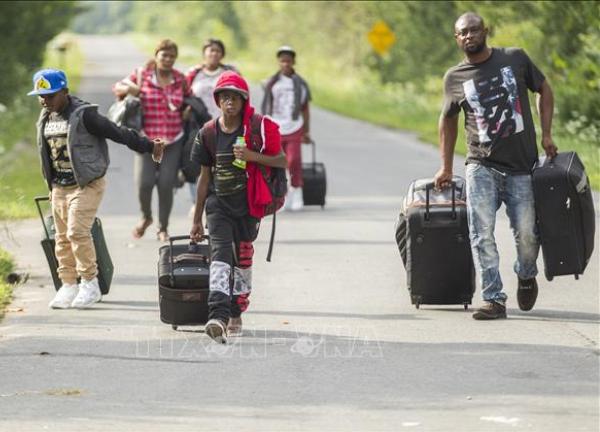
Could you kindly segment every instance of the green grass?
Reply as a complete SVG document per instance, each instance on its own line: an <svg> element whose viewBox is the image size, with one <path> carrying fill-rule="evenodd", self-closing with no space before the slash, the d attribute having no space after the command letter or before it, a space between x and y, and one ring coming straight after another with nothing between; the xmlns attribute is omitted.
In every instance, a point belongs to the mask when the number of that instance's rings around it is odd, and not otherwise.
<svg viewBox="0 0 600 432"><path fill-rule="evenodd" d="M6 282L6 278L9 273L13 271L14 265L13 261L9 254L5 250L0 249L0 320L3 316L5 307L9 304L12 294L12 286Z"/></svg>
<svg viewBox="0 0 600 432"><path fill-rule="evenodd" d="M37 147L30 146L14 160L10 167L0 173L0 194L3 198L4 203L0 208L0 220L10 220L34 217L38 215L33 199L36 195L48 195L48 190L43 180L39 164L39 158L37 154Z"/></svg>
<svg viewBox="0 0 600 432"><path fill-rule="evenodd" d="M575 136L568 134L561 134L560 132L553 137L553 138L560 151L576 151L586 168L586 172L588 176L593 189L600 190L600 146L594 144L580 139Z"/></svg>
<svg viewBox="0 0 600 432"><path fill-rule="evenodd" d="M416 131L421 139L430 142L435 142L437 134L437 120L439 116L439 112L427 106L415 106L409 101L396 99L387 94L371 92L367 89L356 89L350 92L338 90L334 87L327 87L317 84L311 84L314 105L354 118L387 127Z"/></svg>

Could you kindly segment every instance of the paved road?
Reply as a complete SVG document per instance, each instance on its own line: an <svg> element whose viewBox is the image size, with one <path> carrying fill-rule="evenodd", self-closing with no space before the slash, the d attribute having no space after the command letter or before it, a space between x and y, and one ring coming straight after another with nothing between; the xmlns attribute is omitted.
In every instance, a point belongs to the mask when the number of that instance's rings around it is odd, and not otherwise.
<svg viewBox="0 0 600 432"><path fill-rule="evenodd" d="M12 224L2 235L2 245L16 254L22 269L31 273L31 280L19 289L0 330L0 430L128 430L281 430L550 431L597 431L599 426L599 269L597 252L585 275L577 282L568 277L542 283L536 310L526 314L516 309L514 278L511 267L515 254L505 216L501 216L497 234L509 300L509 319L498 322L476 322L459 307L425 307L416 311L410 304L402 266L393 238L394 221L403 193L412 179L433 174L439 162L436 149L419 143L412 134L382 128L314 108L312 133L319 145L318 157L328 165L329 191L326 209L310 208L298 214L280 214L274 262L265 263L270 220L266 220L256 246L255 290L250 311L244 316L246 335L227 347L215 346L197 327L177 332L159 322L155 276L158 243L150 236L137 242L128 236L138 217L132 177L132 154L120 145L112 145L108 190L100 210L116 270L112 291L95 310L50 311L45 307L53 292L39 244L40 228L36 220ZM117 37L85 37L82 41L87 60L80 95L106 108L110 102L109 86L145 58L128 41ZM189 227L187 190L176 195L171 234L186 233Z"/></svg>

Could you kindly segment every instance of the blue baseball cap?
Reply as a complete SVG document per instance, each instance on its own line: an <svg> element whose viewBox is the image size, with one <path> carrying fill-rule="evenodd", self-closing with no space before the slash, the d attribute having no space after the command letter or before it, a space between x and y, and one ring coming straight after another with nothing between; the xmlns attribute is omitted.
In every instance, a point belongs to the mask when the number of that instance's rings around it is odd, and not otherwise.
<svg viewBox="0 0 600 432"><path fill-rule="evenodd" d="M27 94L30 95L43 95L55 93L67 87L67 79L65 74L63 71L55 69L44 69L35 73L33 77L33 85L34 89Z"/></svg>

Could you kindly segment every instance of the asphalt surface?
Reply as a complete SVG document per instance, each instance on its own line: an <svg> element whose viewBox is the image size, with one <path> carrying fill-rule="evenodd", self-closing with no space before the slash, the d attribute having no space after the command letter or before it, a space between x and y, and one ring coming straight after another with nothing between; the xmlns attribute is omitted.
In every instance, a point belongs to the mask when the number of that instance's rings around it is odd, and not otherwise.
<svg viewBox="0 0 600 432"><path fill-rule="evenodd" d="M38 219L11 223L0 234L2 245L16 256L21 271L30 273L30 281L16 289L15 298L0 326L0 431L56 430L65 431L251 430L378 431L599 431L599 259L596 251L585 274L578 281L565 276L548 283L540 276L540 296L533 312L520 312L516 305L516 278L511 268L516 254L505 214L501 209L496 233L501 257L501 269L508 296L508 320L477 322L460 306L413 308L406 287L406 277L394 239L394 223L403 195L412 179L432 176L439 164L437 149L419 142L413 134L382 128L313 108L311 130L318 147L317 156L327 167L328 191L326 208L310 207L299 213L280 213L273 263L265 263L271 219L265 219L255 246L255 277L250 309L244 316L245 335L226 346L217 346L196 326L177 331L159 321L156 279L157 243L152 226L144 239L133 241L129 235L139 216L133 181L133 155L126 147L112 143L107 191L99 212L116 269L111 293L92 310L52 311L46 307L54 292L39 242L42 230ZM87 57L79 96L99 104L104 113L111 102L110 85L146 59L128 40L118 37L84 37L81 44ZM190 227L188 190L177 191L170 230L172 235L188 233ZM456 158L456 171L462 172L462 159ZM480 303L478 288L473 306Z"/></svg>

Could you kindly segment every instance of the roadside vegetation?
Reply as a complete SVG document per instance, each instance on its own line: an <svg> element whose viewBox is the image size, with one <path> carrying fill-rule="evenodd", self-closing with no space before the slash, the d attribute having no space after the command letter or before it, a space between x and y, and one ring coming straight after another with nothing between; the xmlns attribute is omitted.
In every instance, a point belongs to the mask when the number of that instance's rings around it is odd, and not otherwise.
<svg viewBox="0 0 600 432"><path fill-rule="evenodd" d="M180 63L193 64L199 60L202 41L210 36L224 39L228 51L225 60L233 63L252 81L262 81L276 71L275 49L282 44L293 45L298 53L297 69L311 84L315 104L352 117L391 127L415 131L423 141L437 145L437 124L442 95L442 78L446 69L460 61L461 55L453 38L453 25L456 18L465 11L474 11L482 15L491 31L490 46L516 46L524 49L547 77L554 91L556 112L553 130L554 139L560 150L576 150L584 162L595 190L600 188L600 2L578 1L521 1L518 8L511 1L450 1L438 2L412 1L360 2L356 1L290 2L181 2L176 9L168 1L157 1L149 9L141 2L100 2L74 21L74 31L109 33L134 32L141 47L150 55L159 38L168 37L180 44ZM395 42L386 54L378 56L368 42L367 35L375 23L384 20L395 36ZM463 135L457 145L457 152L466 153Z"/></svg>
<svg viewBox="0 0 600 432"><path fill-rule="evenodd" d="M13 271L14 265L13 261L9 254L5 250L0 249L0 320L4 314L4 310L6 306L10 301L12 293L12 286L8 283L7 279L9 274Z"/></svg>

